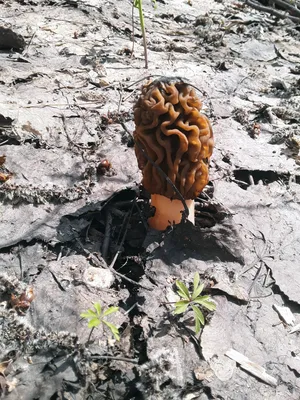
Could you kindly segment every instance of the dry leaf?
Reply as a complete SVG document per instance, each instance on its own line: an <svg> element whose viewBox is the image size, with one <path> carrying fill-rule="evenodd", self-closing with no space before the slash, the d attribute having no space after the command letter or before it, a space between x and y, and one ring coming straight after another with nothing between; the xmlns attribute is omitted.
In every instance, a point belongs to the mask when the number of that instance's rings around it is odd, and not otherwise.
<svg viewBox="0 0 300 400"><path fill-rule="evenodd" d="M11 364L12 360L7 360L9 361L4 361L0 363L0 374L4 374L5 371L10 364Z"/></svg>
<svg viewBox="0 0 300 400"><path fill-rule="evenodd" d="M0 171L0 182L5 182L12 177L12 174L10 173L1 173Z"/></svg>
<svg viewBox="0 0 300 400"><path fill-rule="evenodd" d="M13 378L12 381L6 381L7 389L7 390L9 393L13 391L15 389L18 382L19 381L15 378Z"/></svg>

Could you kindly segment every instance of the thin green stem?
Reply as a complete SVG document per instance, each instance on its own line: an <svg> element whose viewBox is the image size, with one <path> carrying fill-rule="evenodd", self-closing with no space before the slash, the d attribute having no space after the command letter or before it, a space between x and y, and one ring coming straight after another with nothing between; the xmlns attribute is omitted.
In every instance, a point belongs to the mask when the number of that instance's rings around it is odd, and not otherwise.
<svg viewBox="0 0 300 400"><path fill-rule="evenodd" d="M142 6L142 0L135 0L135 7L137 7L139 11L139 16L143 39L144 52L145 64L145 68L148 69L148 61L147 48L146 33L144 19L143 11Z"/></svg>

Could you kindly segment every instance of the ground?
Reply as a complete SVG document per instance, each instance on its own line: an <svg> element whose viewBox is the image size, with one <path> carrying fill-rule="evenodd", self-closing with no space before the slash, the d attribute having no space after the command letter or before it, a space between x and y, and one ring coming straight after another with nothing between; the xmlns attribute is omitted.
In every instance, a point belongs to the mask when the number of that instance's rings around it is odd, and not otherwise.
<svg viewBox="0 0 300 400"><path fill-rule="evenodd" d="M134 52L131 1L75 0L0 0L0 37L0 227L1 347L0 390L9 400L54 399L224 399L232 400L299 399L300 381L299 333L296 327L300 320L300 274L298 266L300 251L300 163L299 148L300 90L299 23L286 19L279 19L235 1L157 0L156 7L150 1L144 0L149 66L145 69L141 32L138 23L138 12L134 9ZM186 223L160 233L148 229L149 196L140 185L141 178L133 148L133 108L145 80L162 76L179 76L194 85L203 103L203 111L212 122L216 146L210 162L210 182L196 201L196 226ZM178 316L173 315L177 278L190 286L196 270L205 284L205 294L211 295L217 306L216 312L205 312L206 323L199 336L194 334L193 314ZM120 328L121 340L116 342L108 328L100 326L91 332L81 314L98 301L103 307L118 306L120 310L106 319ZM257 378L225 354L232 348L262 367L271 380L267 383L262 371Z"/></svg>

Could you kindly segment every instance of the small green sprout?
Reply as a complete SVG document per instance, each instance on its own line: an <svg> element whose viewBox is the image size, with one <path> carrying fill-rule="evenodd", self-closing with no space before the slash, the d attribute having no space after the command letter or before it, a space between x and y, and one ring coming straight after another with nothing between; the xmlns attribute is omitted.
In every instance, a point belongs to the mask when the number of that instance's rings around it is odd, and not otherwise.
<svg viewBox="0 0 300 400"><path fill-rule="evenodd" d="M133 13L132 15L134 15L134 8L137 8L139 12L139 17L140 25L142 33L143 40L144 54L145 64L145 68L148 69L148 56L147 47L146 30L143 9L142 0L133 0ZM154 9L158 8L157 7L156 0L151 0ZM132 16L132 23L133 33L134 31L134 17ZM134 37L134 32L133 35ZM133 41L134 43L134 38Z"/></svg>
<svg viewBox="0 0 300 400"><path fill-rule="evenodd" d="M204 327L205 321L204 316L202 312L199 307L199 305L209 310L209 311L213 311L216 309L216 305L211 299L209 295L201 296L200 295L204 288L204 284L200 284L200 279L199 274L197 271L194 276L193 285L193 292L190 292L184 283L180 281L176 281L176 285L178 289L177 293L182 299L175 303L175 309L174 314L181 314L185 312L190 305L194 313L195 323L195 332L197 335L200 331L202 324Z"/></svg>
<svg viewBox="0 0 300 400"><path fill-rule="evenodd" d="M102 323L106 325L110 330L117 341L121 340L120 339L120 336L118 328L113 324L103 319L104 317L108 316L108 315L118 311L119 307L114 306L110 307L104 311L101 306L100 303L97 302L93 304L94 308L80 314L81 317L86 319L89 320L88 324L88 328L92 329L92 330L98 326Z"/></svg>
<svg viewBox="0 0 300 400"><path fill-rule="evenodd" d="M147 47L146 32L144 18L142 3L142 0L133 0L133 7L138 9L139 13L140 26L141 28L143 40L144 52L145 64L145 68L148 69L148 60Z"/></svg>

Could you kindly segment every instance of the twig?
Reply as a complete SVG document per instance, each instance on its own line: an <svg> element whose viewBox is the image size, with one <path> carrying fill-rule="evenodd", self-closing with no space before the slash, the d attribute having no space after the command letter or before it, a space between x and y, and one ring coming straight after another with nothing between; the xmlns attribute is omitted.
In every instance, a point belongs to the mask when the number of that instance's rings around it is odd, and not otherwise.
<svg viewBox="0 0 300 400"><path fill-rule="evenodd" d="M120 110L122 102L122 94L123 92L122 83L120 83L119 98L118 106L117 110L117 114L120 114Z"/></svg>
<svg viewBox="0 0 300 400"><path fill-rule="evenodd" d="M126 315L130 313L131 310L132 312L132 309L136 307L138 304L138 302L135 303L123 314Z"/></svg>
<svg viewBox="0 0 300 400"><path fill-rule="evenodd" d="M132 90L130 94L123 99L122 98L122 102L124 102L128 100L134 93L135 95L136 89L135 89L133 90Z"/></svg>
<svg viewBox="0 0 300 400"><path fill-rule="evenodd" d="M114 265L117 259L120 252L117 252L111 264L105 267L107 268L114 274L127 281L133 284L141 287L147 290L152 290L152 288L146 286L135 281L120 273L113 268L114 267L110 265Z"/></svg>
<svg viewBox="0 0 300 400"><path fill-rule="evenodd" d="M22 260L21 256L20 251L21 250L19 246L18 252L18 256L20 269L20 279L22 282L23 278L23 269Z"/></svg>
<svg viewBox="0 0 300 400"><path fill-rule="evenodd" d="M87 342L88 343L89 343L93 332L95 328L96 327L92 327L92 328L89 335Z"/></svg>
<svg viewBox="0 0 300 400"><path fill-rule="evenodd" d="M106 221L104 238L102 248L102 257L105 259L107 256L108 249L109 245L111 232L112 222L112 216L110 210L108 209L106 213Z"/></svg>
<svg viewBox="0 0 300 400"><path fill-rule="evenodd" d="M108 267L109 269L113 269L113 268L118 257L121 252L121 249L124 243L127 233L129 224L133 209L134 205L134 202L129 212L125 217L123 221L123 227L127 216L127 220L125 230L122 238L117 251L112 261Z"/></svg>
<svg viewBox="0 0 300 400"><path fill-rule="evenodd" d="M85 249L78 237L74 237L80 247L83 251L92 261L97 267L105 268L110 269L110 271L114 274L127 281L133 284L143 288L147 290L152 290L152 289L133 280L118 272L112 268L104 262L102 263L99 258L90 252L89 250ZM115 256L113 261L116 262L117 257ZM119 255L118 251L116 255Z"/></svg>
<svg viewBox="0 0 300 400"><path fill-rule="evenodd" d="M137 210L143 225L146 230L148 230L148 226L142 213L139 207L137 202L135 202L135 206Z"/></svg>
<svg viewBox="0 0 300 400"><path fill-rule="evenodd" d="M84 126L84 127L91 137L93 134L89 128L86 123L85 118L82 112L82 108L81 107L77 101L75 97L74 99L74 103L76 108L77 109L73 111L75 111L79 118L81 118L82 122Z"/></svg>
<svg viewBox="0 0 300 400"><path fill-rule="evenodd" d="M287 10L291 11L293 16L300 16L300 10L292 5L292 4L286 2L282 0L272 0L272 2L282 7Z"/></svg>
<svg viewBox="0 0 300 400"><path fill-rule="evenodd" d="M94 23L83 22L71 20L57 18L49 17L45 16L44 18L48 20L52 20L56 21L69 23L72 24L79 25L94 26Z"/></svg>
<svg viewBox="0 0 300 400"><path fill-rule="evenodd" d="M87 227L87 228L85 236L85 240L87 241L90 239L88 238L89 234L90 228L93 222L93 219L95 218L91 218L91 219L88 226Z"/></svg>
<svg viewBox="0 0 300 400"><path fill-rule="evenodd" d="M62 245L56 261L59 262L62 256L62 253L63 247Z"/></svg>
<svg viewBox="0 0 300 400"><path fill-rule="evenodd" d="M129 362L136 364L140 363L139 362L139 360L135 359L126 358L122 357L106 356L102 356L98 355L100 356L91 356L91 359L95 360L100 359L108 359L120 361Z"/></svg>
<svg viewBox="0 0 300 400"><path fill-rule="evenodd" d="M260 275L262 268L262 263L261 263L257 270L254 278L248 290L248 295L250 296L252 290Z"/></svg>
<svg viewBox="0 0 300 400"><path fill-rule="evenodd" d="M26 57L28 54L29 48L31 44L33 39L35 36L37 32L37 29L32 35L26 49L23 53L24 56Z"/></svg>
<svg viewBox="0 0 300 400"><path fill-rule="evenodd" d="M120 218L123 218L125 213L127 212L123 211L122 211L116 208L110 206L109 209L109 210L111 213L112 214Z"/></svg>
<svg viewBox="0 0 300 400"><path fill-rule="evenodd" d="M255 1L249 0L245 0L246 5L248 5L257 10L269 13L270 14L283 19L288 18L292 20L293 22L298 23L300 22L300 18L299 17L295 17L288 14L288 15L282 13L272 8L263 6L259 4Z"/></svg>
<svg viewBox="0 0 300 400"><path fill-rule="evenodd" d="M81 150L91 150L91 148L89 147L83 146L76 143L72 140L68 133L66 125L66 118L64 114L61 114L60 116L62 120L63 124L63 128L67 138L70 143L74 146Z"/></svg>
<svg viewBox="0 0 300 400"><path fill-rule="evenodd" d="M241 368L245 370L259 379L268 384L272 386L276 387L278 383L277 382L276 378L275 378L267 373L265 369L258 364L256 363L237 351L231 348L225 354L225 355L238 363L241 367Z"/></svg>

